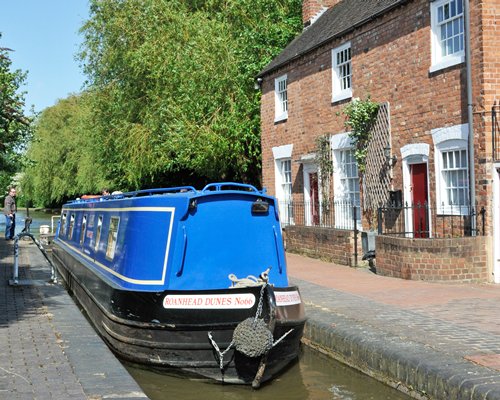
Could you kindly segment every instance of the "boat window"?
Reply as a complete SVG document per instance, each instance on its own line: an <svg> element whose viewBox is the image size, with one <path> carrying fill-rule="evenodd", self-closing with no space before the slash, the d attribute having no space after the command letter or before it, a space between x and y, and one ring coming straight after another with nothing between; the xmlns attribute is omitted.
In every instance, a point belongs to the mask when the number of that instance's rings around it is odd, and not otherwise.
<svg viewBox="0 0 500 400"><path fill-rule="evenodd" d="M66 213L63 213L61 217L60 226L60 236L66 235L65 234L66 230L66 220L67 218Z"/></svg>
<svg viewBox="0 0 500 400"><path fill-rule="evenodd" d="M110 259L111 260L114 258L116 247L118 233L119 221L119 217L111 217L109 228L108 238L107 243L106 258Z"/></svg>
<svg viewBox="0 0 500 400"><path fill-rule="evenodd" d="M95 246L94 251L97 253L100 240L102 227L103 221L103 217L101 214L98 218L97 228L95 242Z"/></svg>
<svg viewBox="0 0 500 400"><path fill-rule="evenodd" d="M69 225L68 238L71 239L72 239L74 229L75 219L75 214L71 214L70 219Z"/></svg>
<svg viewBox="0 0 500 400"><path fill-rule="evenodd" d="M80 245L83 245L85 238L87 223L87 215L84 215L82 221L81 229L80 234Z"/></svg>

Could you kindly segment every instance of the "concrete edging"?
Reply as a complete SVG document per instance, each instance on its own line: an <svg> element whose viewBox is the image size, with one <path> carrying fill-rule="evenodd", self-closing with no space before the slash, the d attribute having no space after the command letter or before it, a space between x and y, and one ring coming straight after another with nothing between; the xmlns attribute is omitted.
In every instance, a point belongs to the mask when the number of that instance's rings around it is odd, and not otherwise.
<svg viewBox="0 0 500 400"><path fill-rule="evenodd" d="M406 340L400 337L378 334L371 330L344 317L327 312L312 306L305 306L308 319L304 332L304 343L323 352L344 363L417 399L426 399L489 400L500 399L498 374L484 367L470 363L462 358L441 353L428 346Z"/></svg>

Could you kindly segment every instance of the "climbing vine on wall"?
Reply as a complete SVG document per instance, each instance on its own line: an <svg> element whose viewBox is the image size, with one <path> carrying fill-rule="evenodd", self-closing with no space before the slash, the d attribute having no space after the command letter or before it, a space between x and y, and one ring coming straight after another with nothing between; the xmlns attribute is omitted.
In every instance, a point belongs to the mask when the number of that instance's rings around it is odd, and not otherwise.
<svg viewBox="0 0 500 400"><path fill-rule="evenodd" d="M320 135L316 140L316 157L315 161L318 166L318 173L321 189L323 211L327 212L329 208L330 187L333 171L332 155L330 141L330 134Z"/></svg>
<svg viewBox="0 0 500 400"><path fill-rule="evenodd" d="M370 139L370 132L376 120L379 107L379 105L371 100L369 95L365 100L357 100L353 101L346 106L343 111L347 118L345 125L350 131L348 135L353 141L355 145L355 156L360 174L364 174L366 167L366 158L368 146Z"/></svg>

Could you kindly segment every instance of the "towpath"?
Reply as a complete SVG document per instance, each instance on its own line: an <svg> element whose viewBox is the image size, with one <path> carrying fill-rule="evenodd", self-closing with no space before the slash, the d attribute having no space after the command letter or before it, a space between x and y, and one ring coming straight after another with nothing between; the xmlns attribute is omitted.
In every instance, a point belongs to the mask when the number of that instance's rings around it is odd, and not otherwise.
<svg viewBox="0 0 500 400"><path fill-rule="evenodd" d="M19 271L20 285L11 287L8 282L12 277L13 253L13 241L6 242L2 237L0 241L0 399L16 400L73 399L96 400L106 398L129 400L136 399L148 399L145 394L96 334L66 291L61 285L48 283L50 276L50 267L36 246L30 242L20 241Z"/></svg>
<svg viewBox="0 0 500 400"><path fill-rule="evenodd" d="M287 253L287 260L291 281L299 285L309 319L305 332L306 340L343 361L391 385L407 391L415 397L438 399L500 399L500 285L458 284L443 284L414 281L378 276L365 269L355 269Z"/></svg>

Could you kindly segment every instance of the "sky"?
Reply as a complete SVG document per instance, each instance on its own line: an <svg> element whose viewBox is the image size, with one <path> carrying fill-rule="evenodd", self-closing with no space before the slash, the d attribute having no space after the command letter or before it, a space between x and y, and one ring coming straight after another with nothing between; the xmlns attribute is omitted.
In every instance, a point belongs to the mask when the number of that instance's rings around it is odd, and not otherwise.
<svg viewBox="0 0 500 400"><path fill-rule="evenodd" d="M83 23L88 17L88 0L0 0L0 47L12 49L9 53L13 69L20 69L28 73L25 85L20 89L26 92L26 113L30 110L32 104L37 112L53 105L60 99L66 98L69 94L81 92L85 79L79 63L75 58L78 52L83 38L78 32Z"/></svg>

